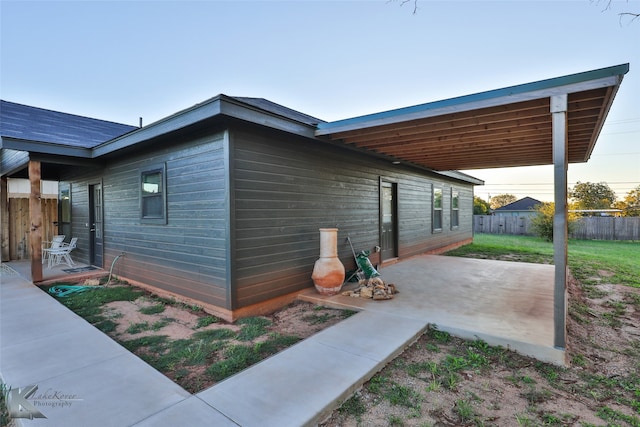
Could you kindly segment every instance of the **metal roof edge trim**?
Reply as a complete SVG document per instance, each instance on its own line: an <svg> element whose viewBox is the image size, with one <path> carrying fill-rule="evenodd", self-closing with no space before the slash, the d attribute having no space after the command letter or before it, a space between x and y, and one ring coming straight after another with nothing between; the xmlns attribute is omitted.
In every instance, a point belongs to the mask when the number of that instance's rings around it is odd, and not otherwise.
<svg viewBox="0 0 640 427"><path fill-rule="evenodd" d="M623 73L617 76L618 80L617 84L613 86L613 87L606 104L601 111L601 115L597 122L596 127L592 136L590 144L587 151L585 155L585 162L589 160L595 147L596 142L599 137L605 122L613 103L623 79ZM629 69L627 66L627 71Z"/></svg>
<svg viewBox="0 0 640 427"><path fill-rule="evenodd" d="M2 137L2 148L20 151L56 155L85 158L91 158L91 149L82 147L76 147L48 142L28 140L24 140L16 138L6 137Z"/></svg>
<svg viewBox="0 0 640 427"><path fill-rule="evenodd" d="M600 87L620 85L620 77L629 71L629 62L615 66L558 77L488 91L386 111L332 122L317 124L316 136L325 135L410 120L429 117L447 113L465 111L544 97L558 93L559 88L564 88L563 92L568 93Z"/></svg>
<svg viewBox="0 0 640 427"><path fill-rule="evenodd" d="M460 180L471 183L474 185L484 185L485 181L467 174L459 171L451 170L453 171L433 171L436 173L451 178Z"/></svg>
<svg viewBox="0 0 640 427"><path fill-rule="evenodd" d="M306 126L310 126L310 124L298 119L284 115L284 114L264 108L245 100L250 99L259 101L262 100L281 108L282 108L306 117L316 122L315 124L322 123L326 123L326 121L318 118L277 103L265 98L257 98L233 96L229 96L225 95L225 97L242 105L257 111L266 112L270 114L290 121L294 121L302 124Z"/></svg>
<svg viewBox="0 0 640 427"><path fill-rule="evenodd" d="M316 127L302 122L255 106L237 99L225 95L224 103L221 107L221 114L230 117L253 123L274 129L292 133L314 139Z"/></svg>
<svg viewBox="0 0 640 427"><path fill-rule="evenodd" d="M101 156L171 132L205 119L219 115L221 110L220 103L223 95L219 95L203 102L175 113L120 137L108 141L93 148L92 157L96 158Z"/></svg>
<svg viewBox="0 0 640 427"><path fill-rule="evenodd" d="M226 95L220 94L212 98L166 117L120 137L108 141L93 148L92 157L96 158L136 144L168 133L216 116L226 116L289 132L295 133L315 139L315 127L259 108Z"/></svg>

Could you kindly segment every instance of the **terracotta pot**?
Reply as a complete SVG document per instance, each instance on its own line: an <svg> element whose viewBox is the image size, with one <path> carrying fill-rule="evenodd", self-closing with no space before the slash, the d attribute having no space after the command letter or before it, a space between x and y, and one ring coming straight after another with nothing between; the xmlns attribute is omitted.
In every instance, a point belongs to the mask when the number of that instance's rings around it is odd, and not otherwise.
<svg viewBox="0 0 640 427"><path fill-rule="evenodd" d="M316 289L320 294L327 295L334 295L340 292L345 279L345 268L337 256L337 228L320 228L320 257L315 263L312 275L312 279Z"/></svg>

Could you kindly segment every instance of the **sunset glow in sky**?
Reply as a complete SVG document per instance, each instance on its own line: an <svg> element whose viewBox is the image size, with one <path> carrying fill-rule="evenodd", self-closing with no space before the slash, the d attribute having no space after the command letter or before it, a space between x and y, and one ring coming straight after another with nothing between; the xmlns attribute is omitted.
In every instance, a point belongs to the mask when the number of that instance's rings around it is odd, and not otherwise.
<svg viewBox="0 0 640 427"><path fill-rule="evenodd" d="M3 100L134 125L143 117L145 125L219 94L264 98L327 121L331 121L622 64L630 62L630 71L625 77L589 163L569 166L569 186L579 181L607 182L620 198L640 183L640 23L617 15L628 10L640 13L640 0L614 1L608 10L604 1L419 1L416 15L411 4L385 1L110 1L29 2L31 1L0 1L1 34L0 94ZM543 167L464 171L487 182L484 187L475 187L480 197L506 193L552 201L552 166Z"/></svg>

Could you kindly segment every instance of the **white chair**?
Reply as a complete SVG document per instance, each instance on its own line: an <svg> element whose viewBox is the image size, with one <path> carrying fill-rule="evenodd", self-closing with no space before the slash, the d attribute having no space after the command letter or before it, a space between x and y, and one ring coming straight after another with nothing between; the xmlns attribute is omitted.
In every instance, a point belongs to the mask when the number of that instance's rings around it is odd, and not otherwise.
<svg viewBox="0 0 640 427"><path fill-rule="evenodd" d="M42 257L42 263L44 264L45 260L50 257L50 251L53 250L60 248L63 244L65 236L66 235L57 235L53 237L51 242L44 242L46 243L50 243L49 247L45 248L43 248Z"/></svg>
<svg viewBox="0 0 640 427"><path fill-rule="evenodd" d="M70 254L76 247L77 242L78 238L73 237L69 244L63 244L59 247L55 249L51 249L49 252L48 268L52 268L52 267L65 262L69 267L73 267L75 264L71 258Z"/></svg>

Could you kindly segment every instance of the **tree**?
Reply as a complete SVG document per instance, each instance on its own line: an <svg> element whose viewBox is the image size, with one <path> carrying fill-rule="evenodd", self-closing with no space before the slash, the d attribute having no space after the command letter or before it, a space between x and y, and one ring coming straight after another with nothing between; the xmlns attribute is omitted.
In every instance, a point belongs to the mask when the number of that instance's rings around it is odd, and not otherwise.
<svg viewBox="0 0 640 427"><path fill-rule="evenodd" d="M534 233L548 241L553 241L553 222L555 211L555 205L552 201L535 206L536 214L531 219L531 226ZM574 229L578 216L572 213L568 213L567 218L567 222L568 232L571 233Z"/></svg>
<svg viewBox="0 0 640 427"><path fill-rule="evenodd" d="M630 11L627 11L618 13L620 19L620 23L622 23L623 19L623 18L627 18L631 21L635 21L636 19L640 19L640 13L638 13ZM605 10L609 10L612 8L612 4L613 0L606 0L606 3ZM597 4L601 4L601 0L597 0ZM416 13L414 9L414 14ZM417 4L416 7L417 9Z"/></svg>
<svg viewBox="0 0 640 427"><path fill-rule="evenodd" d="M623 201L620 201L615 204L615 207L622 210L622 216L629 216L627 217L636 216L640 216L640 184L634 189L630 190L625 197Z"/></svg>
<svg viewBox="0 0 640 427"><path fill-rule="evenodd" d="M473 214L476 215L488 215L490 211L490 203L481 198L477 196L474 196L473 205Z"/></svg>
<svg viewBox="0 0 640 427"><path fill-rule="evenodd" d="M490 205L491 209L496 209L514 202L517 200L517 196L510 194L499 194L501 195L494 196L490 198Z"/></svg>
<svg viewBox="0 0 640 427"><path fill-rule="evenodd" d="M388 0L388 2L399 2L400 6L404 6L406 4L412 5L413 9L413 14L416 15L419 9L418 4L418 0ZM619 18L622 24L623 18L627 18L633 21L640 19L640 13L628 11L618 13ZM606 3L604 10L610 10L612 5L612 0L589 0L593 3L595 1L596 4Z"/></svg>
<svg viewBox="0 0 640 427"><path fill-rule="evenodd" d="M615 193L605 182L595 183L586 182L582 183L578 181L576 185L571 189L569 189L569 197L573 200L575 209L608 209L612 207L616 201L616 197Z"/></svg>

